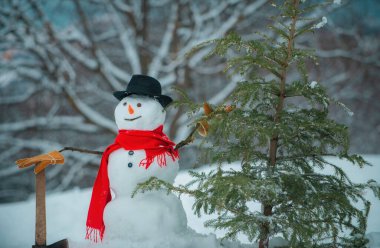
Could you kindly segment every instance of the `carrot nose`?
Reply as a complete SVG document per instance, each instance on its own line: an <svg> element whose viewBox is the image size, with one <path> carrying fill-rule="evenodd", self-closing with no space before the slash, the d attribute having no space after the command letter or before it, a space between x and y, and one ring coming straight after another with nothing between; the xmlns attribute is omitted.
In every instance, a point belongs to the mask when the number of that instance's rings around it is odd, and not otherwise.
<svg viewBox="0 0 380 248"><path fill-rule="evenodd" d="M129 114L133 114L134 112L134 110L130 104L128 106L128 110Z"/></svg>

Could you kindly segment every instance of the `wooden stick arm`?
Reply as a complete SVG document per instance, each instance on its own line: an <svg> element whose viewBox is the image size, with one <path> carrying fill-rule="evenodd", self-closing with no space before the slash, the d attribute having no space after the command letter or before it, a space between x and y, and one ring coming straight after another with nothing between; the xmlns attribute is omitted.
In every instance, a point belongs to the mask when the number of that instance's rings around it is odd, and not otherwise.
<svg viewBox="0 0 380 248"><path fill-rule="evenodd" d="M178 143L175 147L175 150L177 150L193 142L195 133L198 129L201 126L199 125L201 124L197 123L193 130L190 133L187 137L187 138Z"/></svg>
<svg viewBox="0 0 380 248"><path fill-rule="evenodd" d="M200 123L197 123L193 130L190 133L187 138L186 138L177 144L174 149L177 150L192 142L193 142L195 133L199 128L200 127ZM60 152L60 153L64 151L74 151L82 153L92 154L97 155L102 155L103 153L104 152L79 148L73 147L65 147L58 151Z"/></svg>
<svg viewBox="0 0 380 248"><path fill-rule="evenodd" d="M85 149L73 147L64 147L63 149L59 150L59 152L68 151L75 151L83 153L93 154L97 155L101 155L104 153L100 151L96 151Z"/></svg>

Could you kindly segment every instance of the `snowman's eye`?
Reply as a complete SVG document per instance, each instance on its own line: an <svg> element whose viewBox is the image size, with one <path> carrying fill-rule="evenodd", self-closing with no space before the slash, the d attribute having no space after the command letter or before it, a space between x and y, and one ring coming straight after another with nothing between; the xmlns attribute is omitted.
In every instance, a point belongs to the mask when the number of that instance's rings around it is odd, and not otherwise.
<svg viewBox="0 0 380 248"><path fill-rule="evenodd" d="M127 104L127 102L124 102L123 105L126 106Z"/></svg>
<svg viewBox="0 0 380 248"><path fill-rule="evenodd" d="M143 105L141 103L137 103L137 107L141 107Z"/></svg>

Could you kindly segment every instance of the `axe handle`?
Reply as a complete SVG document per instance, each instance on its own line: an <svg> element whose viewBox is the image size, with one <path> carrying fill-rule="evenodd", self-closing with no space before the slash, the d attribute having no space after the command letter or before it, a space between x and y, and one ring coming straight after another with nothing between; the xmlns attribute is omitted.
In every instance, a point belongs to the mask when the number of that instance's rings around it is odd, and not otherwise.
<svg viewBox="0 0 380 248"><path fill-rule="evenodd" d="M36 245L38 245L42 246L46 245L46 210L45 201L46 183L45 170L43 170L37 174L36 175L36 215L35 236L35 241Z"/></svg>

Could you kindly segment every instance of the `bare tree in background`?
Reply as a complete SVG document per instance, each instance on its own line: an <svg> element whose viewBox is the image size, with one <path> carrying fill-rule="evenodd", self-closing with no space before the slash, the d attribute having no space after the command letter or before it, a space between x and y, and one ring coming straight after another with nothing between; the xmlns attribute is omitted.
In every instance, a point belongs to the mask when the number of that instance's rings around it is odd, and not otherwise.
<svg viewBox="0 0 380 248"><path fill-rule="evenodd" d="M316 73L316 76L320 82L324 83L333 96L347 105L353 113L353 117L338 111L334 111L335 118L345 123L350 127L351 137L351 149L355 152L359 153L376 154L380 154L380 101L377 100L380 93L379 75L380 63L380 27L375 31L366 33L363 23L368 20L363 20L355 25L344 29L330 22L329 29L325 29L318 38L318 45L321 49L316 53L319 58L319 69ZM352 15L355 20L357 19Z"/></svg>
<svg viewBox="0 0 380 248"><path fill-rule="evenodd" d="M132 74L147 74L160 79L165 91L174 85L182 87L200 99L216 102L224 98L233 89L237 79L225 85L223 79L215 76L223 70L223 65L215 63L205 68L201 62L206 51L201 51L190 57L185 56L195 45L206 40L223 36L239 23L260 10L268 0L248 1L105 1L71 1L75 11L76 22L62 30L57 30L49 19L44 10L42 1L14 1L8 0L5 8L1 10L1 32L5 38L1 43L3 54L1 70L1 85L3 93L1 97L2 117L0 144L2 148L1 158L8 162L2 165L0 176L7 179L7 188L11 187L10 181L25 185L11 190L1 190L0 198L8 198L18 194L14 191L30 192L32 188L26 176L24 182L20 182L20 172L13 165L11 161L16 157L44 152L67 145L101 149L111 142L117 130L113 118L113 110L117 101L112 96L112 91L125 89ZM97 165L99 158L92 155L68 154L66 166L57 166L47 172L48 187L60 190L76 184L81 185L87 177L93 177L96 170L91 170L91 165ZM179 127L186 126L186 117L178 110L173 110L167 121L170 125L170 136L175 139L179 138ZM88 9L89 3L103 13L96 15L89 13Z"/></svg>
<svg viewBox="0 0 380 248"><path fill-rule="evenodd" d="M1 110L0 139L0 179L0 201L17 200L24 198L33 191L33 182L29 172L19 171L13 163L15 159L69 146L101 150L111 143L117 130L113 118L113 109L117 102L112 95L112 91L125 89L132 74L147 74L159 79L166 92L173 86L182 88L197 101L219 102L231 92L240 78L227 79L222 73L224 67L223 61L203 61L207 47L190 56L185 56L194 46L204 41L224 36L227 32L234 30L247 36L254 36L267 22L268 12L272 11L269 0L241 1L231 0L193 1L189 0L173 1L167 0L163 1L83 0L62 1L73 8L71 24L63 28L58 28L44 6L48 1L24 0L26 1L6 0L0 10L0 30L2 38L0 42L0 106ZM316 76L320 82L327 81L339 98L355 98L351 91L355 87L362 87L360 73L364 73L363 77L374 78L373 71L379 68L379 47L372 48L370 57L364 51L361 35L355 29L349 30L333 29L328 32L329 46L325 46L325 40L321 40L317 46L324 49L318 53L322 58L321 72L331 72L322 75L316 71ZM90 186L96 173L99 160L98 156L74 153L66 153L66 165L53 167L47 171L48 189L62 190L75 186ZM178 141L187 134L187 119L181 109L168 110L167 129L170 137ZM340 42L345 39L358 39L358 45L355 49L342 47ZM305 39L305 46L310 46L309 41ZM331 10L345 6L333 6ZM342 72L336 73L337 66ZM186 158L181 162L186 164ZM355 70L348 69L355 66Z"/></svg>

